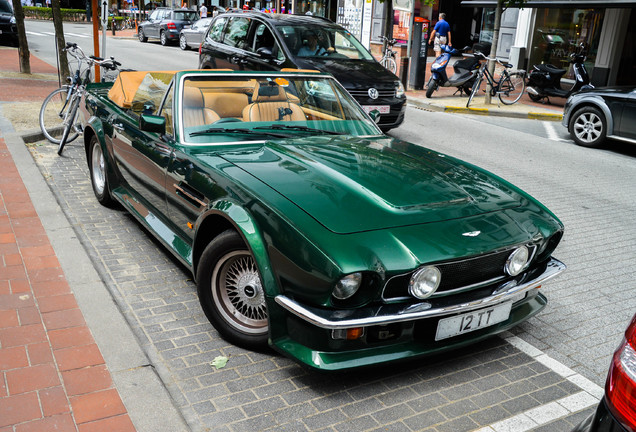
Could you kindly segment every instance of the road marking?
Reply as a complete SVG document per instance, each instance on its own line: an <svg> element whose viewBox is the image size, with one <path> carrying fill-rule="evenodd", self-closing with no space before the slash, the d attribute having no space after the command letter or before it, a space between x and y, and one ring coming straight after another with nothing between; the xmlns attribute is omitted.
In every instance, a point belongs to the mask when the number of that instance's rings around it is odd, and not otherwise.
<svg viewBox="0 0 636 432"><path fill-rule="evenodd" d="M40 32L26 31L25 33L29 35L36 36L54 36L57 35L53 32ZM71 33L65 33L65 37L70 36L82 38L89 38L93 36L83 34Z"/></svg>
<svg viewBox="0 0 636 432"><path fill-rule="evenodd" d="M66 33L65 31L65 36L71 36L83 38L89 38L93 36L83 34L71 33Z"/></svg>
<svg viewBox="0 0 636 432"><path fill-rule="evenodd" d="M545 121L542 122L542 123L546 132L548 139L556 141L565 142L571 142L568 140L564 139L560 138L560 137L556 130L555 126L555 122Z"/></svg>
<svg viewBox="0 0 636 432"><path fill-rule="evenodd" d="M509 418L479 429L474 432L526 432L540 426L568 416L572 414L596 405L603 396L604 389L541 351L518 337L506 332L502 336L504 340L561 376L579 387L582 391L521 413Z"/></svg>

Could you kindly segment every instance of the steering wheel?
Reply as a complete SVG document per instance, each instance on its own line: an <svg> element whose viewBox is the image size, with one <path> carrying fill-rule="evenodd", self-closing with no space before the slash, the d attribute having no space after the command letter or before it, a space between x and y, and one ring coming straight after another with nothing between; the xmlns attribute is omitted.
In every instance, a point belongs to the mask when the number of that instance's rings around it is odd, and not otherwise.
<svg viewBox="0 0 636 432"><path fill-rule="evenodd" d="M228 117L226 118L222 118L212 123L213 125L216 124L226 123L237 122L242 122L243 120L238 118Z"/></svg>

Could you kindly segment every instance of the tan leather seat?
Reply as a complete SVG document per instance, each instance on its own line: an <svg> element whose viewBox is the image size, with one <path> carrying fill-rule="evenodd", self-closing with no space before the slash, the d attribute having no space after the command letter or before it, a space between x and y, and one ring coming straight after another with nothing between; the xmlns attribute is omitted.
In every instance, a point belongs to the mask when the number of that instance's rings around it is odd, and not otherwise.
<svg viewBox="0 0 636 432"><path fill-rule="evenodd" d="M184 127L199 126L212 123L220 119L219 115L211 109L205 107L204 100L201 90L195 87L184 86L183 108L182 111Z"/></svg>
<svg viewBox="0 0 636 432"><path fill-rule="evenodd" d="M226 118L230 117L235 118L242 118L243 109L248 105L248 96L244 93L204 93L205 103L206 106L216 112L222 118Z"/></svg>
<svg viewBox="0 0 636 432"><path fill-rule="evenodd" d="M253 103L245 107L243 111L243 120L252 122L261 121L299 121L306 120L306 116L300 106L289 101L284 90L280 86L276 85L263 84L258 86L255 90L253 99Z"/></svg>

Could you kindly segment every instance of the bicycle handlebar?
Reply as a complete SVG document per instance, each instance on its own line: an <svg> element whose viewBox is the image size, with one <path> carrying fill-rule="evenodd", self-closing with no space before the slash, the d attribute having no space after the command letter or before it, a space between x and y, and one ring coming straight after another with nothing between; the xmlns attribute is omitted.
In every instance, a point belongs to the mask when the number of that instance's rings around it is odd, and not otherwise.
<svg viewBox="0 0 636 432"><path fill-rule="evenodd" d="M476 51L472 54L476 57L479 57L485 60L491 61L495 61L501 65L507 68L512 67L512 65L503 62L499 59L495 57L494 58L488 57L480 51Z"/></svg>
<svg viewBox="0 0 636 432"><path fill-rule="evenodd" d="M122 64L118 62L111 55L110 59L106 59L92 55L87 57L81 48L75 43L67 42L64 50L74 57L80 61L84 61L90 65L96 64L106 68L110 70L116 70Z"/></svg>

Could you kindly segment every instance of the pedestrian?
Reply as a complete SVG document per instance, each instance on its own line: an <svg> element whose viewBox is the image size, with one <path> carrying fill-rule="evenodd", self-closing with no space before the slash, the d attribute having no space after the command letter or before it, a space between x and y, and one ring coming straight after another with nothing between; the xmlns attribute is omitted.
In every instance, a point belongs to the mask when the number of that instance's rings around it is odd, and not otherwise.
<svg viewBox="0 0 636 432"><path fill-rule="evenodd" d="M212 16L215 17L218 15L218 10L216 6L213 6L212 12Z"/></svg>
<svg viewBox="0 0 636 432"><path fill-rule="evenodd" d="M439 19L434 28L432 32L429 40L429 44L434 43L434 47L435 57L439 57L441 54L441 45L445 45L452 46L451 37L450 25L445 21L446 15L445 13L439 13Z"/></svg>
<svg viewBox="0 0 636 432"><path fill-rule="evenodd" d="M207 16L207 6L206 8L205 4L202 4L199 11L201 19L202 18L206 18Z"/></svg>

